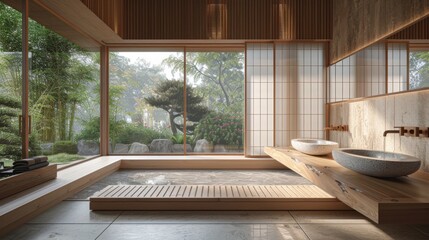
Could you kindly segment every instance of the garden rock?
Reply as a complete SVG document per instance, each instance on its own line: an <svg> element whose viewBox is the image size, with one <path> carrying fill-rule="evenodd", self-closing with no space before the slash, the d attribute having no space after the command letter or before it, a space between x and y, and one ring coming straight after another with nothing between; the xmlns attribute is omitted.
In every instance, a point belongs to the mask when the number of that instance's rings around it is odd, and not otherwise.
<svg viewBox="0 0 429 240"><path fill-rule="evenodd" d="M182 152L183 154L184 150L184 145L182 144L174 144L172 150L174 152ZM186 144L186 151L188 152L192 152L192 148L190 144Z"/></svg>
<svg viewBox="0 0 429 240"><path fill-rule="evenodd" d="M173 143L171 140L167 139L155 139L151 142L150 149L153 152L165 153L169 153L172 152L173 148Z"/></svg>
<svg viewBox="0 0 429 240"><path fill-rule="evenodd" d="M214 148L214 152L228 152L228 151L225 147L224 145L215 145Z"/></svg>
<svg viewBox="0 0 429 240"><path fill-rule="evenodd" d="M135 142L131 144L130 148L128 153L131 154L142 154L150 151L149 150L149 149L147 145L141 143Z"/></svg>
<svg viewBox="0 0 429 240"><path fill-rule="evenodd" d="M129 145L128 144L124 144L118 143L116 144L115 145L114 152L112 153L117 154L123 154L128 153L128 149Z"/></svg>
<svg viewBox="0 0 429 240"><path fill-rule="evenodd" d="M78 151L78 155L86 156L89 155L98 155L99 153L99 143L94 141L80 140L79 140L77 144Z"/></svg>
<svg viewBox="0 0 429 240"><path fill-rule="evenodd" d="M40 144L40 149L41 147L42 154L49 155L53 153L53 145L55 144L51 143L43 143L45 144Z"/></svg>
<svg viewBox="0 0 429 240"><path fill-rule="evenodd" d="M194 148L194 152L212 152L212 146L208 141L204 139L201 139L197 141L195 146Z"/></svg>

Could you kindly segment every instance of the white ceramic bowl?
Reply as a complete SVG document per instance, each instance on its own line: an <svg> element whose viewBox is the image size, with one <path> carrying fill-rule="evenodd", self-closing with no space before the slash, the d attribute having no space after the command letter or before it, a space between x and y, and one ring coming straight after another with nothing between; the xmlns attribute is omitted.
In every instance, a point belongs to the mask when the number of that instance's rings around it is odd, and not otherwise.
<svg viewBox="0 0 429 240"><path fill-rule="evenodd" d="M325 155L331 153L333 149L338 148L338 143L331 141L324 140L320 139L292 139L291 142L292 146L297 150L304 153L311 155Z"/></svg>

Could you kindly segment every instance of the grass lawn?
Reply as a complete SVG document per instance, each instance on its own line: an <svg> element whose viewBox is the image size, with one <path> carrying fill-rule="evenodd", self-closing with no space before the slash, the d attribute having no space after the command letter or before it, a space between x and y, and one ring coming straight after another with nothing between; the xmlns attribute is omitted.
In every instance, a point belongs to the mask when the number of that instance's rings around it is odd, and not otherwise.
<svg viewBox="0 0 429 240"><path fill-rule="evenodd" d="M65 164L78 160L85 159L85 157L83 156L78 155L74 154L58 153L60 154L48 155L48 160L50 163ZM11 167L13 163L13 161L9 160L5 160L5 167Z"/></svg>

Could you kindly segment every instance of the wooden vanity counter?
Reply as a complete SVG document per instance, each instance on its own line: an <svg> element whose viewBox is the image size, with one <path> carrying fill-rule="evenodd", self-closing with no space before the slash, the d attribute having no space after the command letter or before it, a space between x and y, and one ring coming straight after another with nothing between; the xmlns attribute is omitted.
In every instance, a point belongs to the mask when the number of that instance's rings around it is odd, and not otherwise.
<svg viewBox="0 0 429 240"><path fill-rule="evenodd" d="M345 168L340 165L330 156L325 156L319 157L307 155L297 151L292 148L283 148L265 147L265 153L284 165L307 179L317 186L375 222L380 224L389 223L402 223L406 224L425 223L429 223L429 174L421 171L405 177L385 179L366 176Z"/></svg>

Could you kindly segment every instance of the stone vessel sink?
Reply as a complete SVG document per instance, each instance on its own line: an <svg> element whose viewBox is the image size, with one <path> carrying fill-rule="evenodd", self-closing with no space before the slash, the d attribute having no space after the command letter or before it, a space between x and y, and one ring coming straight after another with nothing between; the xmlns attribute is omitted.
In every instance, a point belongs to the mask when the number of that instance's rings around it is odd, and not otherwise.
<svg viewBox="0 0 429 240"><path fill-rule="evenodd" d="M333 149L338 148L338 143L330 141L318 139L292 139L291 142L292 146L297 150L304 153L311 155L325 155L331 153Z"/></svg>
<svg viewBox="0 0 429 240"><path fill-rule="evenodd" d="M372 150L358 149L338 149L333 151L333 156L336 162L349 169L365 175L384 178L404 176L415 172L420 168L421 160L412 156L396 153Z"/></svg>

